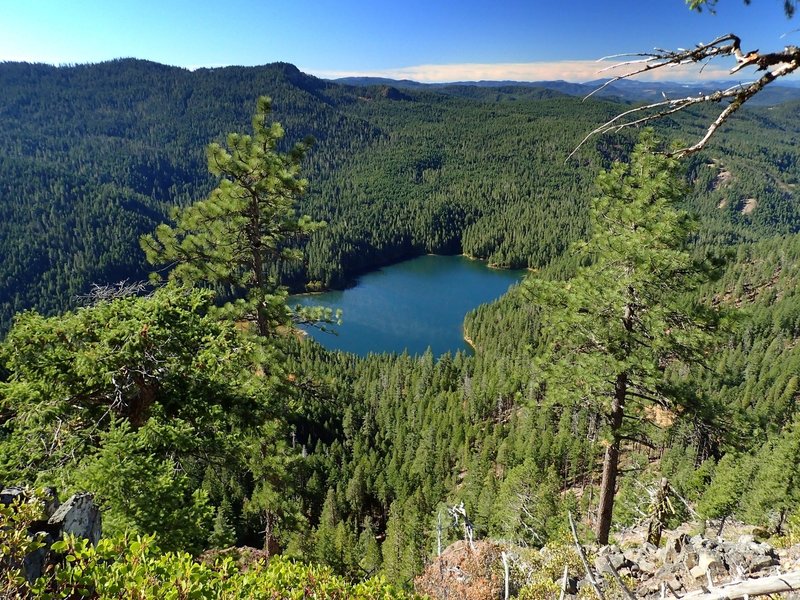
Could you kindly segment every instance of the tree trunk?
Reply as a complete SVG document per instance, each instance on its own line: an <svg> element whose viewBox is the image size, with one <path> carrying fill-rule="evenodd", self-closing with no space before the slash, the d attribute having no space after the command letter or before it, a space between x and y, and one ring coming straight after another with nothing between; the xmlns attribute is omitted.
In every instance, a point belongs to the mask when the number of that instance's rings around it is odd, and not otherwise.
<svg viewBox="0 0 800 600"><path fill-rule="evenodd" d="M611 441L605 452L600 490L600 498L597 516L596 534L598 543L602 545L608 544L618 472L620 443L620 432L622 424L624 411L624 404L627 392L628 378L627 373L623 372L617 375L611 413L609 418L611 430Z"/></svg>
<svg viewBox="0 0 800 600"><path fill-rule="evenodd" d="M261 234L261 215L258 195L246 186L244 186L250 193L249 207L246 214L249 221L247 227L247 235L252 257L253 281L253 288L257 291L258 297L257 304L255 308L258 333L260 337L268 337L270 333L268 321L264 305L264 295L267 288Z"/></svg>

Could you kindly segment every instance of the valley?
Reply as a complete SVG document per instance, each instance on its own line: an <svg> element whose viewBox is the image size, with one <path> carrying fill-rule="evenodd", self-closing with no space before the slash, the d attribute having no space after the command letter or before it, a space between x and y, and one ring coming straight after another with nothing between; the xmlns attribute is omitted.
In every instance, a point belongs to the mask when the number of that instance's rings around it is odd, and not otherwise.
<svg viewBox="0 0 800 600"><path fill-rule="evenodd" d="M3 485L54 486L62 496L89 489L104 512L104 533L121 557L130 535L146 536L135 550L163 565L192 565L193 557L230 548L257 547L273 569L337 586L353 597L379 597L387 580L395 597L411 597L415 579L434 563L436 545L466 544L461 509L481 547L563 553L570 544L569 513L578 517L581 536L592 541L611 448L617 455L610 538L656 519L663 528L739 521L779 546L800 536L800 390L800 220L799 102L785 89L769 105L744 108L700 154L676 162L655 150L677 138L697 136L713 111L702 107L664 119L650 132L627 131L591 140L571 161L564 160L588 131L628 106L610 98L586 100L539 86L412 85L389 81L317 79L288 64L187 70L137 59L71 66L0 62L0 470ZM206 170L208 143L217 162L240 170L241 180L219 179ZM266 213L242 210L239 201L265 182ZM315 331L302 340L292 331L310 322L340 330L338 339ZM115 295L115 283L144 281L155 270L161 283ZM668 480L671 510L664 513L652 492ZM161 230L148 264L139 239ZM260 585L221 577L215 585ZM205 231L194 227L199 215L211 223ZM292 150L309 135L314 145ZM310 313L290 310L299 301Z"/></svg>

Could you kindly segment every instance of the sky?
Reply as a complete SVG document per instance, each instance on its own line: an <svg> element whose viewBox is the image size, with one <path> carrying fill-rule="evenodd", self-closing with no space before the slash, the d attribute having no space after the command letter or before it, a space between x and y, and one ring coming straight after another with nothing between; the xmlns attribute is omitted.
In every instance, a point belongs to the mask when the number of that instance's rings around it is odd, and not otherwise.
<svg viewBox="0 0 800 600"><path fill-rule="evenodd" d="M187 68L257 65L280 61L293 63L305 72L327 78L362 75L412 79L425 82L479 80L551 80L588 81L615 73L601 70L610 62L596 62L604 56L663 48L687 48L729 32L741 36L743 49L774 50L789 44L800 45L800 15L788 21L783 12L781 0L757 0L747 7L742 0L719 0L715 14L691 12L682 0L410 0L388 2L381 0L135 0L0 0L0 61L42 62L56 65L100 62L118 58L139 58ZM724 78L732 63L720 62L707 65L699 77L696 69L669 69L656 72L656 78L683 81ZM752 74L740 73L738 79L754 78Z"/></svg>

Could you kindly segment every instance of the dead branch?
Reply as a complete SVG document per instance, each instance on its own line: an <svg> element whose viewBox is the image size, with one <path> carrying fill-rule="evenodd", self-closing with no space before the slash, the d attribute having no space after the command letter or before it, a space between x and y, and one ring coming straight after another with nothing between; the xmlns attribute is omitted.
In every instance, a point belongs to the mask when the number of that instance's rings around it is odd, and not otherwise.
<svg viewBox="0 0 800 600"><path fill-rule="evenodd" d="M99 303L132 296L140 296L149 286L148 282L140 281L129 282L127 279L113 284L103 284L93 283L88 293L80 295L76 297L84 306L93 306Z"/></svg>
<svg viewBox="0 0 800 600"><path fill-rule="evenodd" d="M613 565L610 560L606 557L605 559L608 567L610 570L612 575L621 589L625 597L629 600L636 600L636 599L632 592L628 588L625 584L616 568Z"/></svg>
<svg viewBox="0 0 800 600"><path fill-rule="evenodd" d="M602 592L594 576L582 545L580 543L573 518L571 512L568 512L568 519L573 539L579 556L583 565L588 580L599 600L605 600Z"/></svg>
<svg viewBox="0 0 800 600"><path fill-rule="evenodd" d="M657 69L682 65L704 63L720 57L733 56L737 64L729 72L734 74L747 67L755 67L757 71L766 72L754 81L740 84L708 94L664 100L633 108L617 115L585 136L569 156L567 161L593 136L642 125L673 114L699 104L729 102L707 129L701 139L692 145L673 151L668 155L680 158L700 151L717 130L746 102L775 80L795 72L800 66L800 48L788 45L781 51L762 53L758 50L742 53L740 38L732 33L718 37L708 44L698 44L695 48L672 50L655 49L651 52L621 55L615 57L634 57L634 59L617 63L601 71L623 67L633 67L626 72L610 79L586 96L584 100L601 91L615 82Z"/></svg>
<svg viewBox="0 0 800 600"><path fill-rule="evenodd" d="M800 571L794 571L789 573L718 586L711 590L702 590L689 593L683 596L683 600L730 600L793 591L800 589Z"/></svg>

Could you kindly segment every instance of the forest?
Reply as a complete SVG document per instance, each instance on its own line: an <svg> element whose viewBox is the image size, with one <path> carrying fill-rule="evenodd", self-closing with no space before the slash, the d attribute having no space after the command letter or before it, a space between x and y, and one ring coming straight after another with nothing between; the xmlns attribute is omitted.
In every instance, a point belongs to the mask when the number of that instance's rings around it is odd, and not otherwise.
<svg viewBox="0 0 800 600"><path fill-rule="evenodd" d="M564 161L585 133L629 104L588 100L534 87L399 89L387 84L360 86L318 80L287 64L191 71L130 59L92 65L60 67L19 63L0 63L0 332L0 484L55 487L61 495L89 489L103 509L105 542L95 549L61 546L109 590L121 573L148 558L156 569L192 568L194 557L211 550L252 545L274 559L262 573L234 580L196 566L196 577L235 598L264 582L310 578L342 597L405 597L438 548L464 536L447 511L461 504L475 536L535 550L568 539L567 512L579 516L582 534L602 543L651 512L649 488L665 477L675 497L665 527L691 520L737 519L789 540L800 535L800 427L797 414L800 374L798 273L800 210L795 200L799 164L797 102L743 109L703 152L677 162L658 153L674 140L702 132L712 110L696 108L655 124L655 130L598 137L569 161ZM321 312L296 313L287 304L287 292L346 286L359 273L425 253L464 254L500 267L531 268L529 278L498 301L468 314L464 324L475 353L357 356L329 351L292 333L296 323L331 319ZM128 289L115 283L144 281L155 270L161 281ZM9 545L10 528L0 528L0 540ZM110 556L126 556L104 571Z"/></svg>

